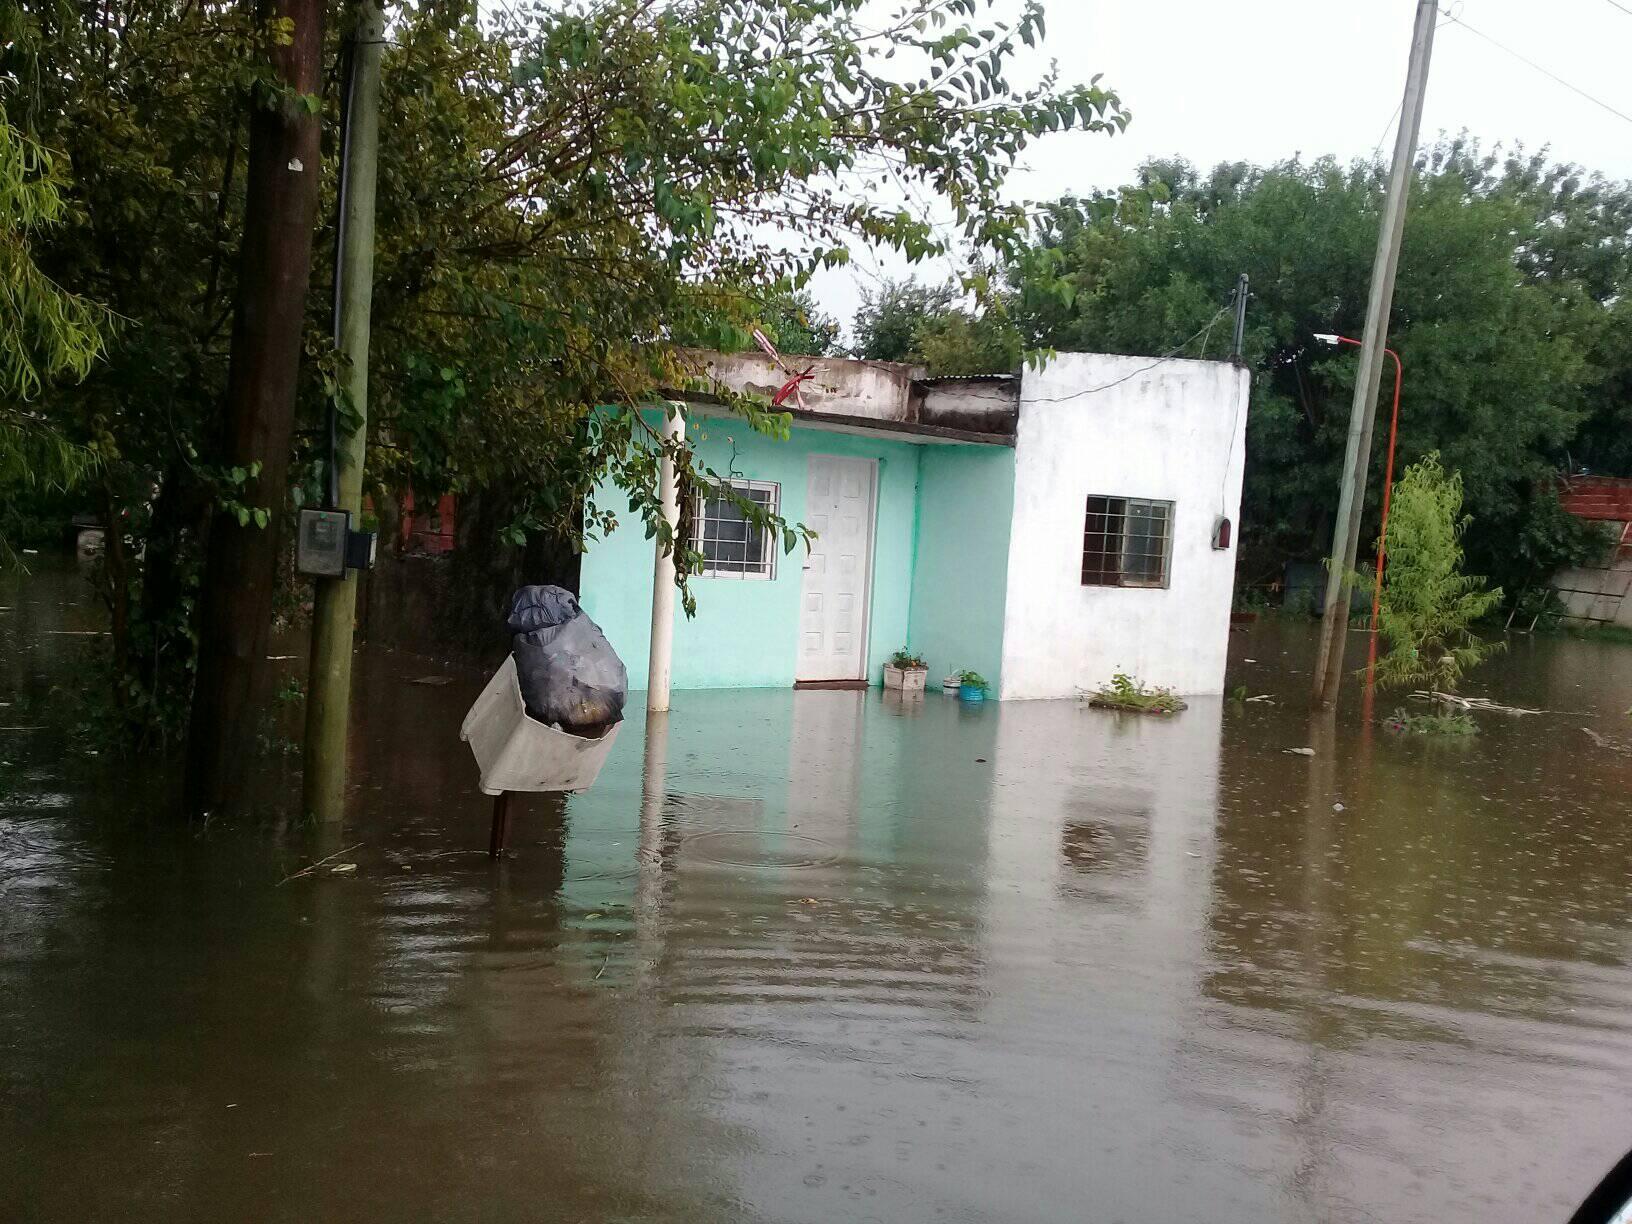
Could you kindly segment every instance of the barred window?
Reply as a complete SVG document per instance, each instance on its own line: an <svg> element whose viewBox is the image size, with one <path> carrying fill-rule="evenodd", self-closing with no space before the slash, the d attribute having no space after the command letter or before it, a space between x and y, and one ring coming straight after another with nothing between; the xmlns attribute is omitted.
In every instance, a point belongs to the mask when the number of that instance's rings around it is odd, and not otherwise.
<svg viewBox="0 0 1632 1224"><path fill-rule="evenodd" d="M1087 498L1081 584L1086 585L1161 588L1168 586L1174 502L1092 495Z"/></svg>
<svg viewBox="0 0 1632 1224"><path fill-rule="evenodd" d="M751 523L740 506L727 496L710 496L699 494L694 501L694 530L697 550L705 557L702 572L704 576L749 579L771 579L775 577L775 549L770 532ZM737 495L758 504L771 514L778 513L779 485L771 482L729 481L729 486Z"/></svg>

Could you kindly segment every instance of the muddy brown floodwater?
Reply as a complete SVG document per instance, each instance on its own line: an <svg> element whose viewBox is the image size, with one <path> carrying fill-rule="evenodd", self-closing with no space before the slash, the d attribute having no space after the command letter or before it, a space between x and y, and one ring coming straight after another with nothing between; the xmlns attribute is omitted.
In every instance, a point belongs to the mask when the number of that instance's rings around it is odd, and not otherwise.
<svg viewBox="0 0 1632 1224"><path fill-rule="evenodd" d="M351 819L327 838L287 820L299 758L274 760L256 818L187 830L161 768L87 753L52 696L98 624L73 573L52 569L0 586L0 781L0 1219L34 1221L750 1221L1559 1222L1632 1140L1632 759L1581 731L1632 742L1632 647L1522 637L1470 690L1566 713L1485 719L1473 743L1431 744L1363 730L1355 708L1324 730L1303 713L1313 635L1307 625L1264 623L1235 634L1230 680L1280 704L1198 700L1171 721L1143 720L1056 703L900 705L873 693L681 692L666 723L630 721L598 786L580 797L524 803L508 861L485 858L488 807L456 728L483 676L400 655L360 656ZM353 873L285 876L352 844Z"/></svg>

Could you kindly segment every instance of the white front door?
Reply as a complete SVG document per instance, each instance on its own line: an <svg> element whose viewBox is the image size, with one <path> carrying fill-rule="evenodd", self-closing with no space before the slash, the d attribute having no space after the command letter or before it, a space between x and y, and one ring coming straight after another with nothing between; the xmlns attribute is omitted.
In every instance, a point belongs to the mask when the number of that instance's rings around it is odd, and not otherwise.
<svg viewBox="0 0 1632 1224"><path fill-rule="evenodd" d="M866 643L876 475L877 467L874 460L812 454L808 460L807 492L804 522L816 535L803 570L799 654L795 678L801 681L862 680L866 678Z"/></svg>

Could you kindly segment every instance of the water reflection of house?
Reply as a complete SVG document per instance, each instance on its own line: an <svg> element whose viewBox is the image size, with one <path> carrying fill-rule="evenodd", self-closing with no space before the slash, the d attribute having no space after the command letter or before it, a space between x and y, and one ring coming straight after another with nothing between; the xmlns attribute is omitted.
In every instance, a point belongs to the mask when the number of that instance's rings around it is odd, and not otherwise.
<svg viewBox="0 0 1632 1224"><path fill-rule="evenodd" d="M981 378L935 379L906 364L799 358L810 366L786 441L766 438L707 396L688 395L689 437L703 466L730 480L736 493L818 533L808 555L755 528L734 499L697 497L689 504L691 542L705 559L694 585L698 615L676 624L674 684L681 689L876 683L884 658L903 645L925 656L936 677L962 668L981 672L1003 698L1067 697L1123 671L1190 694L1222 691L1234 566L1232 527L1238 512L1246 422L1247 372L1228 363L1061 353L1038 371ZM637 678L645 674L652 583L651 543L627 522L583 556L580 595ZM703 354L713 380L733 392L773 394L788 380L785 368L758 354ZM596 492L598 507L620 509L623 496L609 485Z"/></svg>

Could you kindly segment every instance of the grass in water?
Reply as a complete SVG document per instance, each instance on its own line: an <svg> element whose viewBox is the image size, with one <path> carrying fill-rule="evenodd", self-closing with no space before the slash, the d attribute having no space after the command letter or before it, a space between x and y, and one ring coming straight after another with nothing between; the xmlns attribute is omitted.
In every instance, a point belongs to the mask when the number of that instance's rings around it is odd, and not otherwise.
<svg viewBox="0 0 1632 1224"><path fill-rule="evenodd" d="M1400 733L1445 736L1471 736L1479 733L1478 725L1472 717L1465 713L1423 714L1412 714L1401 708L1395 710L1385 722L1387 728Z"/></svg>
<svg viewBox="0 0 1632 1224"><path fill-rule="evenodd" d="M1169 714L1185 709L1186 705L1170 689L1150 686L1123 673L1116 673L1109 684L1101 686L1090 696L1090 704L1097 707L1148 713Z"/></svg>

